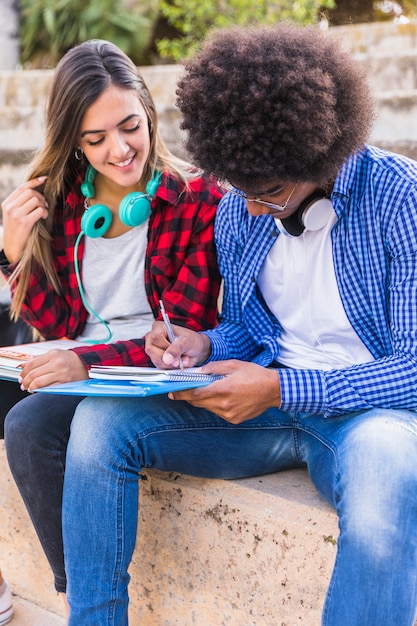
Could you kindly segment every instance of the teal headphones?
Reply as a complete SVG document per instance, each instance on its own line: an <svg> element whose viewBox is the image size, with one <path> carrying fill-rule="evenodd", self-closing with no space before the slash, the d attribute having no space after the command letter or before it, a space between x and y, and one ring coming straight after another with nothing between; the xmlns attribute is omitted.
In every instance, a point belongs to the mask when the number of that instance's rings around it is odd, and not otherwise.
<svg viewBox="0 0 417 626"><path fill-rule="evenodd" d="M151 207L151 202L159 186L161 178L161 173L156 170L153 176L146 186L146 192L132 192L126 195L119 204L119 217L124 224L131 227L135 227L140 225L148 219ZM83 233L87 236L93 238L102 237L108 230L112 222L113 217L110 209L105 204L96 204L86 208L81 220L81 228ZM95 196L94 180L96 175L96 171L90 164L87 168L84 181L80 187L81 192L87 200Z"/></svg>
<svg viewBox="0 0 417 626"><path fill-rule="evenodd" d="M107 337L96 341L88 342L94 344L108 342L112 337L112 332L108 323L91 307L86 298L82 284L78 260L78 248L83 235L92 238L102 237L108 230L112 222L113 216L111 211L106 205L98 204L88 207L86 202L86 209L81 218L81 230L76 239L74 250L74 267L81 298L85 308L103 324L107 331ZM125 225L133 227L139 226L149 218L152 200L159 186L161 178L161 173L156 171L146 186L146 192L131 192L123 198L119 206L119 217ZM90 165L86 169L85 179L80 187L82 193L86 200L95 196L94 180L96 175L96 170Z"/></svg>

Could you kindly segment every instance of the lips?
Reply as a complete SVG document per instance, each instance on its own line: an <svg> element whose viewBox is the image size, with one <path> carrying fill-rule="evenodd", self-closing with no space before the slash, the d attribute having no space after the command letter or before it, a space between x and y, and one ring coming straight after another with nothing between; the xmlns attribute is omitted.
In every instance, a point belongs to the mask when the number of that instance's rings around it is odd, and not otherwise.
<svg viewBox="0 0 417 626"><path fill-rule="evenodd" d="M132 156L127 159L121 162L117 162L113 164L115 166L121 168L127 167L128 166L133 162L134 156Z"/></svg>

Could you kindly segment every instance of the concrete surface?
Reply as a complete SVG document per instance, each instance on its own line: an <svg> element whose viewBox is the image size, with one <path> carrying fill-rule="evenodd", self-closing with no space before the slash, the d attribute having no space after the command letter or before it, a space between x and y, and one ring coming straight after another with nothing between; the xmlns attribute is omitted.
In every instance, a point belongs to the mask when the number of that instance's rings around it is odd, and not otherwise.
<svg viewBox="0 0 417 626"><path fill-rule="evenodd" d="M132 626L293 626L298 625L319 626L322 607L335 556L338 530L336 516L315 491L305 471L293 470L277 474L238 481L200 480L188 476L147 471L141 486L141 502L137 546L131 570Z"/></svg>
<svg viewBox="0 0 417 626"><path fill-rule="evenodd" d="M305 471L294 470L279 474L238 481L205 480L177 474L146 471L141 482L139 528L135 553L130 570L131 626L293 626L298 625L319 626L321 610L336 553L337 521L334 513L317 494ZM4 450L4 443L0 441L0 564L15 593L63 618L63 603L53 589L52 576L25 509L8 470Z"/></svg>
<svg viewBox="0 0 417 626"><path fill-rule="evenodd" d="M37 605L14 595L13 599L14 615L10 623L10 626L65 626L65 619L55 614L45 610Z"/></svg>

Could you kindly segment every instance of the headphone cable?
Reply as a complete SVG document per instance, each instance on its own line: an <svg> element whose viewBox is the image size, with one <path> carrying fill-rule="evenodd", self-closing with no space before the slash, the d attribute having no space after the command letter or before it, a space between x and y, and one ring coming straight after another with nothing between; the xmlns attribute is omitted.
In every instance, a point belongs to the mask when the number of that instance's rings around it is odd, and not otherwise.
<svg viewBox="0 0 417 626"><path fill-rule="evenodd" d="M79 244L84 233L82 230L77 237L74 248L74 260L75 272L79 289L81 299L86 309L102 323L105 327L108 333L107 337L101 340L81 340L86 343L95 344L106 343L110 341L112 337L112 332L109 325L91 306L88 302L85 295L81 280L79 269L78 258L78 254Z"/></svg>

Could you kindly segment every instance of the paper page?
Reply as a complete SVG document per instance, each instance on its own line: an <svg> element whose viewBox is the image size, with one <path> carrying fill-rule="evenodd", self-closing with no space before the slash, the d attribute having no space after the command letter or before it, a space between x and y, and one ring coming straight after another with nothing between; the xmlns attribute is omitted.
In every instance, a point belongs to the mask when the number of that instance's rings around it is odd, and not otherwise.
<svg viewBox="0 0 417 626"><path fill-rule="evenodd" d="M192 368L164 370L155 368L127 366L92 366L89 372L90 379L119 380L128 380L144 382L161 381L170 381L189 382L198 381L210 383L223 377L221 376L202 373L201 367Z"/></svg>

